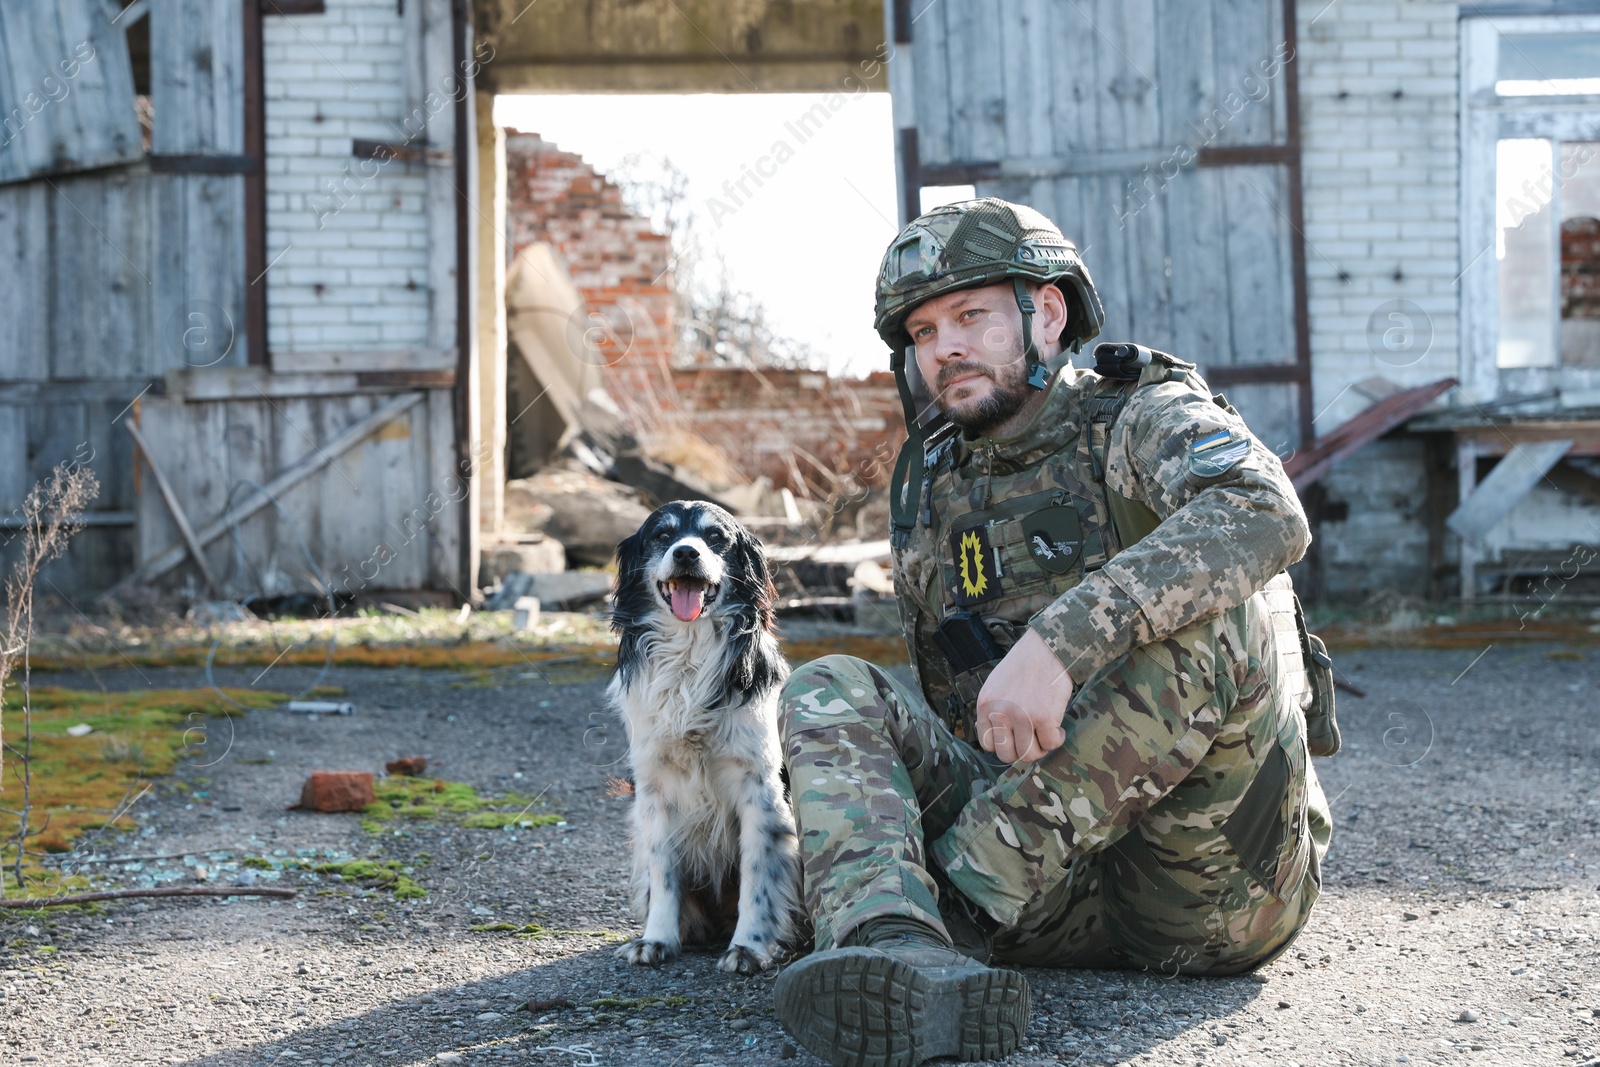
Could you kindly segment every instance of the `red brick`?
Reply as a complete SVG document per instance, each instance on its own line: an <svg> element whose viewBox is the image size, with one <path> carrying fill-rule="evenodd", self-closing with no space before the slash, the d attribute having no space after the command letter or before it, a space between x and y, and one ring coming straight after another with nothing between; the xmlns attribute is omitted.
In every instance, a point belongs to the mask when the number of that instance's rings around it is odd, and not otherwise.
<svg viewBox="0 0 1600 1067"><path fill-rule="evenodd" d="M304 784L300 801L293 809L326 813L361 811L375 800L372 773L363 772L339 771L335 772L313 772Z"/></svg>

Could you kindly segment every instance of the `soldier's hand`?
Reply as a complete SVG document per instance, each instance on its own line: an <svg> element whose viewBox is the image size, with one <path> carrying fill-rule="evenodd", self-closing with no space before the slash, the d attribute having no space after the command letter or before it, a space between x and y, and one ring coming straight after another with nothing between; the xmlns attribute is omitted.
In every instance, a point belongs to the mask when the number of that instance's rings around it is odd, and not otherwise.
<svg viewBox="0 0 1600 1067"><path fill-rule="evenodd" d="M1066 742L1062 721L1075 684L1055 654L1038 634L1029 628L991 673L979 693L976 724L980 746L1007 763L1036 760Z"/></svg>

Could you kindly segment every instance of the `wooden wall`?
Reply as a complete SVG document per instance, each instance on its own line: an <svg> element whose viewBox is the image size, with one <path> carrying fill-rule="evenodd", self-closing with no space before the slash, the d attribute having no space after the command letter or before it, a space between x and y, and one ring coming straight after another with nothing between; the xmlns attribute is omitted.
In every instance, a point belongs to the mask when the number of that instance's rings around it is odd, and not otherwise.
<svg viewBox="0 0 1600 1067"><path fill-rule="evenodd" d="M1049 216L1079 245L1107 311L1103 340L1134 340L1196 361L1228 394L1267 443L1285 452L1301 440L1301 386L1283 379L1308 372L1309 350L1297 336L1295 241L1298 147L1291 121L1292 48L1278 0L1016 0L995 6L982 0L944 0L919 10L914 23L889 27L904 38L890 69L905 177L918 185L975 184L978 193L1030 204ZM914 131L915 158L907 161L905 131Z"/></svg>
<svg viewBox="0 0 1600 1067"><path fill-rule="evenodd" d="M131 401L155 387L167 370L244 364L248 354L243 331L243 176L235 171L243 150L241 5L183 0L153 0L146 14L125 18L119 5L92 0L65 0L57 5L6 4L0 16L0 122L19 105L27 119L14 122L0 156L0 288L11 308L0 320L0 514L13 516L29 486L58 462L77 460L94 468L103 486L88 528L50 577L70 597L102 588L129 570L135 558L133 447L117 420L128 417ZM142 148L125 32L139 16L152 22L152 156ZM30 105L25 97L42 85L46 91Z"/></svg>
<svg viewBox="0 0 1600 1067"><path fill-rule="evenodd" d="M173 376L171 393L141 402L138 422L154 463L160 466L197 530L221 516L229 502L235 510L267 499L254 487L272 488L273 480L302 464L328 461L300 482L271 494L278 504L260 509L205 545L207 561L225 596L280 595L317 589L316 572L338 592L432 589L449 592L457 582L461 480L455 476L450 391L355 387L350 375L267 375L252 369L226 374L207 372ZM138 559L142 565L183 541L147 467L137 501ZM347 448L336 444L344 430L382 408L403 406L416 401ZM206 585L191 558L158 578L162 584L203 594Z"/></svg>

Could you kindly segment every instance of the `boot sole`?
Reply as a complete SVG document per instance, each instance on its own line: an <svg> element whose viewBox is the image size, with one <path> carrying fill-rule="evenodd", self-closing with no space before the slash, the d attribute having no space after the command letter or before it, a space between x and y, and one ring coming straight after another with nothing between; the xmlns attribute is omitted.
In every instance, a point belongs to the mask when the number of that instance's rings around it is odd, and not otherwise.
<svg viewBox="0 0 1600 1067"><path fill-rule="evenodd" d="M874 951L845 949L800 961L781 975L775 991L778 1017L801 1044L836 1067L914 1067L926 1060L945 1056L970 1061L1004 1058L1018 1047L1030 1019L1030 991L1022 974L1001 969L919 968Z"/></svg>

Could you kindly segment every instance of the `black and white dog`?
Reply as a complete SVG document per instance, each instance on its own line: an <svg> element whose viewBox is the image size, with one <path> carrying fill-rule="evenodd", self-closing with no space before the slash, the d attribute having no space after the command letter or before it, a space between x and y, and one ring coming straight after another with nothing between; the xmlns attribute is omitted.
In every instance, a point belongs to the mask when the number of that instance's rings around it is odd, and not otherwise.
<svg viewBox="0 0 1600 1067"><path fill-rule="evenodd" d="M718 966L729 973L751 974L769 968L794 930L800 879L795 823L781 783L781 745L777 723L778 690L790 671L775 638L775 591L760 542L724 510L705 501L664 504L618 547L619 574L610 624L621 636L616 669L607 694L626 722L634 780L633 906L645 925L643 936L619 949L619 957L652 967L676 956L682 945L732 941Z"/></svg>

